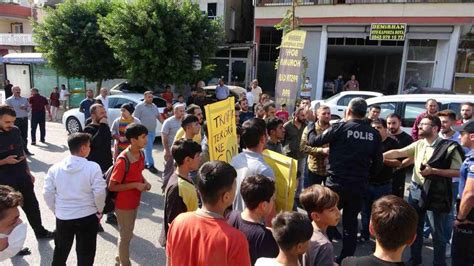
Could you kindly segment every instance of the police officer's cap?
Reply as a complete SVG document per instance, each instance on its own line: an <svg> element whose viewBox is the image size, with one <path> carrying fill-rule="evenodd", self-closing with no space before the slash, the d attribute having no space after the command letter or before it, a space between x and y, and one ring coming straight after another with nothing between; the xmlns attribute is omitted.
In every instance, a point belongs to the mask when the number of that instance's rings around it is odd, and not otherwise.
<svg viewBox="0 0 474 266"><path fill-rule="evenodd" d="M462 125L458 126L453 126L453 129L456 131L463 131L469 133L474 133L474 119L472 119L466 122Z"/></svg>

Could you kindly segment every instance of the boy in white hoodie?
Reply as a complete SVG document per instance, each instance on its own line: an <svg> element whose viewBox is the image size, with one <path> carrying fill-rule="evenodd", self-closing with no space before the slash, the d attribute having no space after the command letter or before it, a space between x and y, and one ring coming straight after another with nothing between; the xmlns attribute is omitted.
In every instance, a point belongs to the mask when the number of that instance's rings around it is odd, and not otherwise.
<svg viewBox="0 0 474 266"><path fill-rule="evenodd" d="M90 151L90 135L86 133L73 133L68 138L68 144L71 155L67 156L64 160L52 166L49 170L45 178L43 193L44 198L47 205L54 213L56 217L56 227L55 246L52 265L65 265L75 236L76 240L76 249L78 265L93 265L96 249L97 230L99 225L99 220L97 216L101 214L105 204L106 190L106 183L104 179L100 168L98 164L86 159Z"/></svg>

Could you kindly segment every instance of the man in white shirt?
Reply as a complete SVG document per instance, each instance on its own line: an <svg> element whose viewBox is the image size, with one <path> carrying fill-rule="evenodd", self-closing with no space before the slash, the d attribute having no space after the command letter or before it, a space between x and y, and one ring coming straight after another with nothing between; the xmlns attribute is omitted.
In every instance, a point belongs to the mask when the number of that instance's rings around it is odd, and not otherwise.
<svg viewBox="0 0 474 266"><path fill-rule="evenodd" d="M91 138L89 134L85 133L73 133L68 138L68 144L71 155L67 156L64 160L52 166L49 170L45 178L43 191L43 195L46 203L49 208L56 215L56 229L55 248L53 258L52 265L65 265L74 239L76 237L76 249L78 265L93 265L96 249L97 233L99 225L99 218L105 205L106 191L106 183L103 178L101 169L97 163L90 161L86 159L90 151L90 144Z"/></svg>
<svg viewBox="0 0 474 266"><path fill-rule="evenodd" d="M243 211L246 206L240 193L240 185L245 178L249 176L262 175L272 180L275 180L275 176L273 171L270 167L264 160L262 154L261 154L265 148L267 139L266 134L266 127L264 119L253 118L244 122L242 126L243 130L241 137L241 141L244 143L245 149L240 153L232 158L231 165L237 170L237 185L236 194L233 206L234 211L235 210Z"/></svg>
<svg viewBox="0 0 474 266"><path fill-rule="evenodd" d="M107 112L108 112L109 104L108 90L105 88L101 88L100 91L100 96L99 94L96 98L96 100L100 100L100 101L104 107Z"/></svg>
<svg viewBox="0 0 474 266"><path fill-rule="evenodd" d="M254 79L251 84L251 92L253 96L253 103L258 104L260 101L260 97L263 92L261 87L258 84L258 80L256 79Z"/></svg>

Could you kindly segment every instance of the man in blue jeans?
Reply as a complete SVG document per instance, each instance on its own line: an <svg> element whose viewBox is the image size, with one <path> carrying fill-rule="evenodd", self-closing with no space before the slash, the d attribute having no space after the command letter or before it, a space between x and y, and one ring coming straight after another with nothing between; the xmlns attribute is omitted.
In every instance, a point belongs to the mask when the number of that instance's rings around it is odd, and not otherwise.
<svg viewBox="0 0 474 266"><path fill-rule="evenodd" d="M144 100L136 106L133 116L140 120L141 124L145 126L148 131L147 140L147 144L145 148L145 167L151 172L155 174L159 172L154 165L154 161L152 156L152 152L153 144L155 139L156 133L157 120L159 120L160 114L158 107L153 103L153 93L150 91L146 91L144 94Z"/></svg>
<svg viewBox="0 0 474 266"><path fill-rule="evenodd" d="M363 197L363 203L361 211L362 221L361 235L359 238L359 242L365 242L370 239L369 226L372 204L378 199L384 196L392 194L392 181L394 168L401 166L401 162L396 159L388 159L384 161L382 169L379 173L369 177L369 183ZM400 146L397 140L388 134L387 125L386 121L383 119L374 119L371 123L372 127L379 131L382 141L383 152L398 149Z"/></svg>
<svg viewBox="0 0 474 266"><path fill-rule="evenodd" d="M390 159L408 157L414 159L414 166L412 180L409 190L409 196L408 201L416 210L419 216L417 231L417 237L414 243L411 247L411 265L421 265L422 261L423 231L424 222L427 211L419 206L425 178L429 176L435 176L438 178L451 178L459 176L459 171L462 161L461 155L452 144L447 150L449 155L448 169L441 169L432 167L426 163L431 159L437 146L443 143L443 139L438 135L441 128L441 120L436 116L432 115L428 115L422 119L418 126L419 140L402 149L388 151L384 153L384 159ZM446 265L446 260L445 256L446 248L445 223L448 212L432 211L428 216L432 229L434 252L433 265Z"/></svg>

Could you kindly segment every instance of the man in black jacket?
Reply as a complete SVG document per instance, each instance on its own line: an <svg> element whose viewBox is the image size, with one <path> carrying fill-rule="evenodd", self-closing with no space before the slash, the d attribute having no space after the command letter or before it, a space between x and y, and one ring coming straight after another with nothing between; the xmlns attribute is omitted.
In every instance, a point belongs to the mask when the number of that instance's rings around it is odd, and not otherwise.
<svg viewBox="0 0 474 266"><path fill-rule="evenodd" d="M367 185L369 175L374 176L380 171L383 165L382 148L381 135L364 120L367 108L367 104L365 100L361 98L355 98L350 102L346 112L345 121L334 124L331 128L327 129L323 134L317 135L314 129L309 132L308 137L308 145L315 147L320 147L325 144L329 144L329 167L328 172L329 176L326 182L326 186L338 193L340 198L339 207L344 209L342 222L344 231L343 240L343 247L341 253L336 261L339 265L343 259L348 256L353 256L356 248L358 222L357 217L361 209L362 195Z"/></svg>
<svg viewBox="0 0 474 266"><path fill-rule="evenodd" d="M110 129L107 118L107 113L103 105L99 104L94 104L90 107L91 121L84 129L84 132L91 134L90 152L87 158L90 161L96 162L100 167L104 174L113 164L113 159L111 149L111 143L112 137ZM112 224L117 224L116 218L113 214L108 214L106 222ZM103 230L100 226L99 230Z"/></svg>

